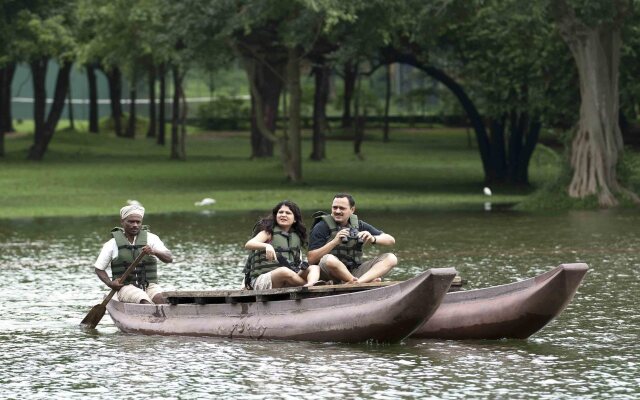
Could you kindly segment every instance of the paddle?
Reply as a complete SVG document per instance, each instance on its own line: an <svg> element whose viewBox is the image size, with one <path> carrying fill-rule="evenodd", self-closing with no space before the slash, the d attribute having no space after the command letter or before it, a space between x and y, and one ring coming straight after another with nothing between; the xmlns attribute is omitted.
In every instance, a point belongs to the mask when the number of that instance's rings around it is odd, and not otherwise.
<svg viewBox="0 0 640 400"><path fill-rule="evenodd" d="M91 329L95 329L95 328L104 316L106 309L106 305L112 298L116 292L113 288L109 294L101 304L95 305L81 322L81 326L85 328ZM132 263L119 278L124 281L146 255L145 253L140 253Z"/></svg>

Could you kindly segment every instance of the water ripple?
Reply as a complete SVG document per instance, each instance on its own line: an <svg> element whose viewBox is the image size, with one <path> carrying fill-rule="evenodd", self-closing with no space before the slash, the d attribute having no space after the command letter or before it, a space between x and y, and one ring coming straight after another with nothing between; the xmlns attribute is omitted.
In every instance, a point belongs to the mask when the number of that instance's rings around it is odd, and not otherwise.
<svg viewBox="0 0 640 400"><path fill-rule="evenodd" d="M562 315L529 340L471 341L414 341L391 345L307 343L129 335L119 332L107 315L97 331L87 332L78 328L79 320L109 291L96 279L92 265L113 221L102 219L15 221L5 221L0 228L0 280L3 300L0 304L0 398L137 398L188 399L213 398L354 399L358 398L493 399L497 398L544 399L633 399L639 397L638 329L640 314L636 298L640 288L640 256L637 251L637 239L640 235L640 216L574 212L564 216L533 216L522 214L477 214L445 215L402 213L371 216L372 221L396 236L401 265L391 273L390 279L404 279L431 267L455 267L468 280L467 289L512 282L539 274L562 262L588 261L591 268L583 286ZM237 217L212 216L155 216L153 223L175 254L176 263L160 267L161 284L167 289L204 289L238 286L246 253L240 246L247 237L246 229L229 230ZM255 216L243 216L239 226L251 226ZM100 224L101 229L86 227Z"/></svg>

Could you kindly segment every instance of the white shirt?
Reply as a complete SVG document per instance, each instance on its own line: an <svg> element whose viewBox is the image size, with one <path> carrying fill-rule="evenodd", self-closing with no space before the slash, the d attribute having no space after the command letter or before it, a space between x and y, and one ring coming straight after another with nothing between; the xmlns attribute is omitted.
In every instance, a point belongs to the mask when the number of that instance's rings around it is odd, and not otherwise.
<svg viewBox="0 0 640 400"><path fill-rule="evenodd" d="M104 244L100 253L94 265L96 269L105 270L110 267L111 261L118 256L118 250L116 240L113 238ZM168 250L158 236L150 232L147 232L147 244L155 251L167 252ZM134 244L136 239L134 238Z"/></svg>

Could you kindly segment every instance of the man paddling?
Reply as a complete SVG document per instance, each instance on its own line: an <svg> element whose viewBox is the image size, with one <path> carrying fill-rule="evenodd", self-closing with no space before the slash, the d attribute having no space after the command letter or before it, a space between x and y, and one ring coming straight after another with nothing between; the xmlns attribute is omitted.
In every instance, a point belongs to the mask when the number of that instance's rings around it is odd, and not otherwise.
<svg viewBox="0 0 640 400"><path fill-rule="evenodd" d="M157 283L157 258L166 263L172 262L172 255L158 236L148 231L147 227L142 225L145 209L139 205L131 205L123 207L120 211L121 226L111 230L112 238L104 244L100 253L94 265L96 276L110 288L117 291L118 299L122 302L151 304L156 303L167 303L161 294L162 289ZM120 277L126 269L141 252L147 255L127 278L122 282ZM107 267L111 267L112 279L110 279L106 271Z"/></svg>
<svg viewBox="0 0 640 400"><path fill-rule="evenodd" d="M355 213L355 200L350 194L340 193L334 196L331 215L326 214L318 217L320 221L314 225L310 237L308 260L310 264L319 264L321 271L320 279L339 281L350 283L364 283L378 280L397 265L397 257L391 253L385 253L363 263L363 245L369 243L373 245L392 245L396 243L394 237L358 219Z"/></svg>

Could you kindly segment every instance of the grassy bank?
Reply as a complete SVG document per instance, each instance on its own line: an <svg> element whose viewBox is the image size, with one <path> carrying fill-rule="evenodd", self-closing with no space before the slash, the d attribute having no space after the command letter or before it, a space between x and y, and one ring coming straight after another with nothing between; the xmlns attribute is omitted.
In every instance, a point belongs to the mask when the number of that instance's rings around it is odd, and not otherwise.
<svg viewBox="0 0 640 400"><path fill-rule="evenodd" d="M327 159L321 162L309 161L310 141L307 133L303 145L303 183L295 184L285 182L279 158L251 160L248 133L191 132L188 139L187 161L169 160L169 145L162 147L143 137L132 139L117 138L111 133L94 134L65 130L56 133L43 162L25 161L26 152L32 141L31 135L23 133L7 135L5 139L6 155L0 162L0 218L40 216L112 215L129 199L139 200L153 213L201 211L194 203L206 197L216 198L216 204L207 208L218 211L266 210L281 199L287 198L298 202L304 210L328 209L333 194L344 190L355 195L360 208L391 210L402 208L482 208L488 198L482 194L483 177L479 154L473 143L470 147L465 129L446 129L392 131L390 143L382 143L380 131L369 131L362 148L364 161L354 157L352 141L332 140L327 141ZM540 147L534 155L531 165L531 177L534 187L554 178L558 169L558 156L548 148ZM490 199L493 203L518 203L530 194L531 190L504 190L492 187L494 194Z"/></svg>

